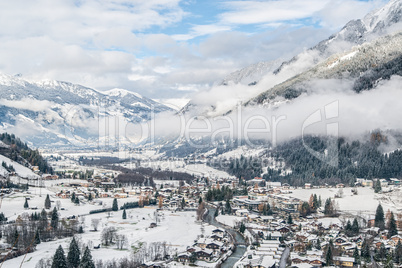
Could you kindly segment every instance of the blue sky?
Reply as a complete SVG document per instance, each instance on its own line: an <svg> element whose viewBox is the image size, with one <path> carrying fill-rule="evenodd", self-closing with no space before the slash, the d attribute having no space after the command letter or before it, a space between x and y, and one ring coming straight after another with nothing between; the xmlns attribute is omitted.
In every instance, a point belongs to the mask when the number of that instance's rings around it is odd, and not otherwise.
<svg viewBox="0 0 402 268"><path fill-rule="evenodd" d="M357 0L283 0L270 1L178 0L129 0L99 1L93 0L71 1L31 0L0 1L0 72L11 74L21 73L25 78L34 80L49 79L63 80L81 84L101 90L116 88L125 88L153 98L189 98L196 92L206 89L229 73L253 63L272 60L279 58L288 59L337 31L347 22L352 19L362 18L366 13L385 4L386 0L361 1Z"/></svg>

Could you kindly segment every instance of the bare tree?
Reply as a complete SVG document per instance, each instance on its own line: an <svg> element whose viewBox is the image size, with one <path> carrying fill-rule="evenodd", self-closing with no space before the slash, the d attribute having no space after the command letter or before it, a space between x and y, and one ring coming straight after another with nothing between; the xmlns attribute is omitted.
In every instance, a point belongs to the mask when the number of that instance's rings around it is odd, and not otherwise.
<svg viewBox="0 0 402 268"><path fill-rule="evenodd" d="M115 243L117 235L116 234L117 231L115 227L107 227L102 230L101 238L102 244L104 244L106 246L108 246Z"/></svg>
<svg viewBox="0 0 402 268"><path fill-rule="evenodd" d="M91 226L93 227L94 231L97 231L98 225L99 227L100 219L94 219L96 218L92 219L91 220Z"/></svg>
<svg viewBox="0 0 402 268"><path fill-rule="evenodd" d="M128 244L128 240L126 235L117 235L116 238L116 244L117 248L121 250L121 249L126 248L124 247Z"/></svg>

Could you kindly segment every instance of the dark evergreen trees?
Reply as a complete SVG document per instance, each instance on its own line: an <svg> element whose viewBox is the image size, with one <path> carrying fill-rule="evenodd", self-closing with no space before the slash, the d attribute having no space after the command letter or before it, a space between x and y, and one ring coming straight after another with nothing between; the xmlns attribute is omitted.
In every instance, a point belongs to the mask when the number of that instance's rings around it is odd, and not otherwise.
<svg viewBox="0 0 402 268"><path fill-rule="evenodd" d="M366 239L364 239L362 244L361 251L361 259L365 260L366 262L370 261L370 256L371 258L370 251L370 244L368 240Z"/></svg>
<svg viewBox="0 0 402 268"><path fill-rule="evenodd" d="M227 201L226 199L225 210L227 214L231 214L232 213L232 209L230 204L229 199Z"/></svg>
<svg viewBox="0 0 402 268"><path fill-rule="evenodd" d="M242 221L240 224L239 230L241 233L245 233L244 232L246 229L246 227L244 223Z"/></svg>
<svg viewBox="0 0 402 268"><path fill-rule="evenodd" d="M75 237L74 236L70 244L69 249L67 256L67 260L68 266L70 268L78 268L80 263L80 252L78 244L75 239Z"/></svg>
<svg viewBox="0 0 402 268"><path fill-rule="evenodd" d="M385 225L384 212L382 207L381 204L379 204L376 210L375 219L375 227L379 227L382 231L383 230L385 229Z"/></svg>
<svg viewBox="0 0 402 268"><path fill-rule="evenodd" d="M127 218L126 211L125 209L123 210L122 219L126 219Z"/></svg>
<svg viewBox="0 0 402 268"><path fill-rule="evenodd" d="M118 211L118 203L116 198L113 199L112 210L114 211Z"/></svg>
<svg viewBox="0 0 402 268"><path fill-rule="evenodd" d="M46 209L50 209L51 205L51 203L50 198L48 193L45 200L45 204L44 205Z"/></svg>
<svg viewBox="0 0 402 268"><path fill-rule="evenodd" d="M358 235L360 231L359 222L358 224L357 218L354 218L352 225L352 231L354 235Z"/></svg>
<svg viewBox="0 0 402 268"><path fill-rule="evenodd" d="M361 263L360 261L360 257L359 252L357 247L354 249L353 256L355 259L355 264L359 265Z"/></svg>
<svg viewBox="0 0 402 268"><path fill-rule="evenodd" d="M51 224L50 224L53 229L57 229L58 227L59 218L58 213L56 208L55 206L52 212L51 219Z"/></svg>
<svg viewBox="0 0 402 268"><path fill-rule="evenodd" d="M291 215L289 214L287 219L287 223L289 224L293 224L293 220Z"/></svg>
<svg viewBox="0 0 402 268"><path fill-rule="evenodd" d="M334 248L332 240L331 239L328 245L327 244L327 249L325 255L325 262L327 266L332 266L333 264L333 250Z"/></svg>
<svg viewBox="0 0 402 268"><path fill-rule="evenodd" d="M395 218L393 212L391 212L389 220L387 225L388 229L388 238L392 238L391 237L398 234L397 226Z"/></svg>
<svg viewBox="0 0 402 268"><path fill-rule="evenodd" d="M0 212L0 222L6 222L7 220L7 216L6 218L3 212Z"/></svg>
<svg viewBox="0 0 402 268"><path fill-rule="evenodd" d="M35 233L35 237L34 241L35 245L37 245L41 243L39 231L37 229Z"/></svg>
<svg viewBox="0 0 402 268"><path fill-rule="evenodd" d="M402 245L400 241L401 240L399 240L395 248L394 253L394 260L397 264L401 264L402 262Z"/></svg>
<svg viewBox="0 0 402 268"><path fill-rule="evenodd" d="M311 209L309 204L307 203L309 202L304 202L300 205L299 210L299 212L302 217L306 217L307 215L311 214Z"/></svg>
<svg viewBox="0 0 402 268"><path fill-rule="evenodd" d="M95 268L94 262L93 262L91 253L88 247L89 246L87 246L84 251L79 267L80 268Z"/></svg>
<svg viewBox="0 0 402 268"><path fill-rule="evenodd" d="M324 214L327 216L332 216L334 213L333 203L331 199L332 198L327 198L324 207Z"/></svg>
<svg viewBox="0 0 402 268"><path fill-rule="evenodd" d="M66 259L63 248L62 249L61 244L57 249L53 258L53 260L51 268L68 268Z"/></svg>
<svg viewBox="0 0 402 268"><path fill-rule="evenodd" d="M25 209L29 208L28 201L26 197L25 199L24 207Z"/></svg>
<svg viewBox="0 0 402 268"><path fill-rule="evenodd" d="M380 180L378 179L377 179L374 185L374 192L377 193L381 192L382 189Z"/></svg>

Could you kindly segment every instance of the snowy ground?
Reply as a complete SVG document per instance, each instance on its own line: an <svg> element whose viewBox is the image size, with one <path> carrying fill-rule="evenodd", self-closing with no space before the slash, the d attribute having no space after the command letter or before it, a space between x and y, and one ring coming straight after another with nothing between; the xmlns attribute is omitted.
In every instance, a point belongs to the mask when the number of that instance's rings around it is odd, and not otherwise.
<svg viewBox="0 0 402 268"><path fill-rule="evenodd" d="M130 256L133 247L137 247L144 242L148 243L155 242L166 242L171 245L172 250L179 252L185 250L187 246L191 246L201 233L201 225L195 222L195 212L181 212L173 213L169 211L162 211L159 218L160 222L156 228L149 228L151 222L155 222L155 207L132 209L127 210L127 220L122 220L122 211L114 212L110 214L106 213L87 215L91 209L99 209L101 206L86 204L78 206L74 205L69 199L58 199L54 197L52 192L42 188L42 195L40 198L38 190L34 191L31 187L30 191L32 194L28 195L21 193L16 193L3 199L1 209L9 219L15 219L17 215L25 212L32 213L34 210L27 210L23 209L25 197L28 196L32 199L28 201L30 206L38 206L38 213L43 206L46 194L50 193L53 207L59 200L64 210L60 210L60 217L66 217L72 215L81 215L78 222L83 222L85 234L77 235L80 241L91 246L96 246L101 243L101 235L102 229L108 226L113 226L118 230L118 234L123 234L127 236L128 240L128 244L125 250L117 250L115 246L111 246L107 248L93 249L92 254L95 259L109 260L115 258L121 258L125 256ZM35 267L36 263L42 258L51 258L59 244L67 251L71 238L67 238L59 240L40 244L35 252L29 253L26 257L22 267ZM4 262L2 268L13 267L18 267L23 260L23 256ZM93 232L91 225L92 219L99 219L100 223L97 232ZM205 234L210 234L214 227L209 225L204 225ZM110 207L113 199L101 199ZM133 201L126 199L119 199L119 206L124 202Z"/></svg>
<svg viewBox="0 0 402 268"><path fill-rule="evenodd" d="M360 188L357 188L358 194L354 196L351 191L352 188L343 188L343 197L335 199L338 204L341 211L353 213L374 214L379 203L381 203L385 211L389 209L394 212L400 212L402 209L402 192L400 188L395 189L392 193L386 193L376 194L372 188L368 187L364 187ZM292 190L291 196L307 201L310 199L311 194L316 194L321 197L323 204L328 197L334 198L334 195L340 190L336 188L321 188L319 189L302 189Z"/></svg>
<svg viewBox="0 0 402 268"><path fill-rule="evenodd" d="M233 227L239 222L245 219L245 217L241 217L230 215L220 215L216 217L216 220L221 223L228 226Z"/></svg>
<svg viewBox="0 0 402 268"><path fill-rule="evenodd" d="M2 155L0 155L0 161L1 163L4 162L8 165L6 166L13 166L15 173L24 178L38 178L39 176L32 172L32 170L26 167L25 167L18 163ZM1 166L0 173L2 175L4 175L8 172L2 167Z"/></svg>

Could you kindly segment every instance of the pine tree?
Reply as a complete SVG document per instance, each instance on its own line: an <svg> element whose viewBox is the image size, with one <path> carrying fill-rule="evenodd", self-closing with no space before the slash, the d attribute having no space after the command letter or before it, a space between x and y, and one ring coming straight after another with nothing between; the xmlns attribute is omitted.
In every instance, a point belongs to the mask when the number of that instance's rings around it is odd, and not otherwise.
<svg viewBox="0 0 402 268"><path fill-rule="evenodd" d="M52 212L51 220L51 224L50 224L53 229L57 229L58 228L58 224L59 218L58 213L56 208L55 206Z"/></svg>
<svg viewBox="0 0 402 268"><path fill-rule="evenodd" d="M122 219L126 219L127 218L126 211L125 209L123 210Z"/></svg>
<svg viewBox="0 0 402 268"><path fill-rule="evenodd" d="M90 192L88 196L88 201L94 200L93 199L92 194Z"/></svg>
<svg viewBox="0 0 402 268"><path fill-rule="evenodd" d="M75 237L74 236L70 244L69 249L67 256L67 260L69 268L78 268L80 263L80 251L78 245L78 244L75 239Z"/></svg>
<svg viewBox="0 0 402 268"><path fill-rule="evenodd" d="M39 232L40 231L36 230L35 235L35 240L34 241L35 245L37 245L41 243Z"/></svg>
<svg viewBox="0 0 402 268"><path fill-rule="evenodd" d="M333 261L333 248L332 239L328 244L326 253L325 257L325 261L327 266L328 266L332 265Z"/></svg>
<svg viewBox="0 0 402 268"><path fill-rule="evenodd" d="M185 209L184 208L186 204L184 197L183 197L181 201L181 209Z"/></svg>
<svg viewBox="0 0 402 268"><path fill-rule="evenodd" d="M71 202L73 202L74 204L76 197L75 192L73 192L71 196Z"/></svg>
<svg viewBox="0 0 402 268"><path fill-rule="evenodd" d="M360 257L359 252L357 247L354 249L353 256L355 259L355 264L360 264Z"/></svg>
<svg viewBox="0 0 402 268"><path fill-rule="evenodd" d="M399 240L395 248L394 253L394 257L395 255L394 259L397 264L401 264L402 262L402 245L400 240Z"/></svg>
<svg viewBox="0 0 402 268"><path fill-rule="evenodd" d="M354 218L352 225L352 229L351 229L353 234L356 235L358 235L360 231L359 222L358 224L357 218Z"/></svg>
<svg viewBox="0 0 402 268"><path fill-rule="evenodd" d="M345 228L345 233L347 236L351 236L352 234L352 226L350 220L348 220L346 225Z"/></svg>
<svg viewBox="0 0 402 268"><path fill-rule="evenodd" d="M78 205L80 204L80 201L78 197L76 197L74 201L75 204Z"/></svg>
<svg viewBox="0 0 402 268"><path fill-rule="evenodd" d="M241 222L239 230L241 233L245 233L244 232L246 229L246 227L244 223L242 222Z"/></svg>
<svg viewBox="0 0 402 268"><path fill-rule="evenodd" d="M29 208L28 201L26 197L25 199L24 207L25 209Z"/></svg>
<svg viewBox="0 0 402 268"><path fill-rule="evenodd" d="M288 224L293 224L293 220L291 215L289 213L287 221Z"/></svg>
<svg viewBox="0 0 402 268"><path fill-rule="evenodd" d="M381 204L379 204L376 210L375 219L375 227L379 227L382 230L384 230L385 226L384 212L382 207Z"/></svg>
<svg viewBox="0 0 402 268"><path fill-rule="evenodd" d="M388 225L388 238L392 238L391 237L398 234L396 222L396 220L395 220L393 212L391 212L391 215L389 221L387 225Z"/></svg>
<svg viewBox="0 0 402 268"><path fill-rule="evenodd" d="M50 198L48 193L45 200L45 204L44 205L46 209L50 209L51 205L51 203Z"/></svg>
<svg viewBox="0 0 402 268"><path fill-rule="evenodd" d="M112 206L112 210L114 211L118 211L118 203L116 198L114 198Z"/></svg>
<svg viewBox="0 0 402 268"><path fill-rule="evenodd" d="M377 193L381 192L382 189L380 180L378 179L377 179L375 184L374 187L374 192Z"/></svg>
<svg viewBox="0 0 402 268"><path fill-rule="evenodd" d="M227 214L231 214L232 211L231 206L228 198L225 205L225 209Z"/></svg>
<svg viewBox="0 0 402 268"><path fill-rule="evenodd" d="M67 268L67 263L64 252L63 247L62 249L61 244L57 249L53 258L53 260L51 268Z"/></svg>
<svg viewBox="0 0 402 268"><path fill-rule="evenodd" d="M370 259L370 246L367 240L365 239L364 239L362 244L361 251L361 258L365 260L365 261L369 261Z"/></svg>
<svg viewBox="0 0 402 268"><path fill-rule="evenodd" d="M87 246L84 251L83 258L82 256L81 262L79 266L79 268L95 268L95 267L94 263L92 259L92 256L88 247L89 246Z"/></svg>

